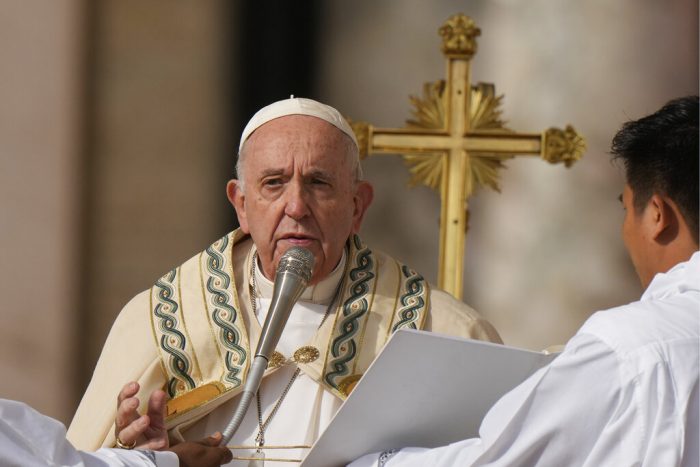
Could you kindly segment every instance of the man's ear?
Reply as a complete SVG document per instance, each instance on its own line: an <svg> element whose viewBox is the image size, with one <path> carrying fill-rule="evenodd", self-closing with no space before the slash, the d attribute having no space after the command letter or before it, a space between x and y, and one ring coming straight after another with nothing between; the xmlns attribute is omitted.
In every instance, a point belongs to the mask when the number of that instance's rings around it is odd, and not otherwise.
<svg viewBox="0 0 700 467"><path fill-rule="evenodd" d="M645 215L645 220L649 229L649 235L651 239L660 244L666 245L675 239L679 232L679 213L674 203L667 198L658 194L653 194L648 202Z"/></svg>
<svg viewBox="0 0 700 467"><path fill-rule="evenodd" d="M226 189L227 197L236 212L238 220L241 229L245 234L249 233L245 207L245 196L241 186L241 181L232 178L227 184Z"/></svg>
<svg viewBox="0 0 700 467"><path fill-rule="evenodd" d="M359 181L354 198L354 206L352 230L353 233L359 233L360 228L365 214L373 199L374 194L372 185L366 181Z"/></svg>

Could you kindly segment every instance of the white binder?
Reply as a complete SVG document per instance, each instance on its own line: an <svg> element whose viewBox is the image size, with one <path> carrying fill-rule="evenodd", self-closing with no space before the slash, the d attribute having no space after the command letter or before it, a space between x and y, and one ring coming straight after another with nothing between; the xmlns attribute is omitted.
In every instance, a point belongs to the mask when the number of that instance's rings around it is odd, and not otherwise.
<svg viewBox="0 0 700 467"><path fill-rule="evenodd" d="M415 330L400 330L394 334L309 452L301 467L327 467L346 464L365 454L409 446L434 447L477 436L481 421L488 410L499 398L553 359L557 355L526 350L480 341Z"/></svg>

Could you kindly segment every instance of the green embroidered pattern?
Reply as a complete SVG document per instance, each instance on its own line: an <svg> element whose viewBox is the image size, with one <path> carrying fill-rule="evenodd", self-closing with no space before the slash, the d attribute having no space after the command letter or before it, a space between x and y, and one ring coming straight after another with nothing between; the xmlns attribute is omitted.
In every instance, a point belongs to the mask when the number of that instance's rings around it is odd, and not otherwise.
<svg viewBox="0 0 700 467"><path fill-rule="evenodd" d="M369 310L369 305L367 299L370 289L370 281L374 279L375 275L372 271L374 264L372 253L366 246L362 245L358 236L354 236L352 240L357 251L355 256L356 264L349 274L351 295L343 304L339 327L340 333L331 344L331 353L332 357L329 362L330 371L326 372L324 379L327 384L338 390L339 379L349 374L348 363L355 358L357 350L355 337L360 327L360 321Z"/></svg>
<svg viewBox="0 0 700 467"><path fill-rule="evenodd" d="M158 329L162 333L159 341L160 347L170 356L167 360L168 372L172 375L166 384L170 397L174 397L178 391L178 382L182 382L187 390L195 388L195 383L190 375L191 364L187 355L184 351L186 346L185 335L178 330L177 312L179 308L178 302L174 300L174 285L177 274L177 269L173 269L157 281L154 287L156 294L157 304L154 309L154 314L158 321Z"/></svg>
<svg viewBox="0 0 700 467"><path fill-rule="evenodd" d="M228 234L206 249L206 272L207 276L206 285L212 320L218 327L217 337L226 350L225 361L227 372L223 378L234 387L240 386L242 381L239 376L244 369L247 356L247 352L241 345L241 336L237 327L239 318L239 314L233 305L234 301L229 290L231 283L231 277L225 272L226 260L224 253L229 243Z"/></svg>
<svg viewBox="0 0 700 467"><path fill-rule="evenodd" d="M400 298L401 306L398 311L399 321L392 327L392 333L399 329L404 328L417 329L417 324L422 312L425 312L425 302L424 298L425 290L425 280L420 274L404 265L400 267L404 278L404 292Z"/></svg>

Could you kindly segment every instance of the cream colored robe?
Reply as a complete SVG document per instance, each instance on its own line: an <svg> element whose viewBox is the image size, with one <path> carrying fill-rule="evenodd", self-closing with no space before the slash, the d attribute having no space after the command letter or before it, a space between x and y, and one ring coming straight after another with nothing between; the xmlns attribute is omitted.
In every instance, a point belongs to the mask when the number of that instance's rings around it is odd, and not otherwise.
<svg viewBox="0 0 700 467"><path fill-rule="evenodd" d="M251 238L235 230L160 279L152 288L139 294L127 304L115 321L89 385L68 431L68 438L78 449L93 449L114 444L114 422L117 394L126 382L136 380L142 386L138 396L144 405L153 390L161 388L169 393L167 425L169 429L190 425L241 392L261 329L251 307L249 288L252 243ZM395 329L405 326L501 343L500 338L492 326L466 305L444 292L431 289L422 276L394 259L366 247L356 235L349 239L344 277L334 309L309 343L321 351L316 361L298 364L302 371L337 397L344 400ZM276 370L268 368L265 377Z"/></svg>

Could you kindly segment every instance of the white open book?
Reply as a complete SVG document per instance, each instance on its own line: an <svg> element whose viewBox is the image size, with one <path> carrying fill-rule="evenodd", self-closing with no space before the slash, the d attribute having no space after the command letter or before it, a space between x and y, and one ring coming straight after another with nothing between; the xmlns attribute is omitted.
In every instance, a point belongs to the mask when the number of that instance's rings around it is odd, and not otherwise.
<svg viewBox="0 0 700 467"><path fill-rule="evenodd" d="M401 330L395 333L316 442L301 465L305 467L326 467L346 464L365 454L409 446L434 447L477 436L481 421L488 410L499 398L557 356L485 342L414 330Z"/></svg>

